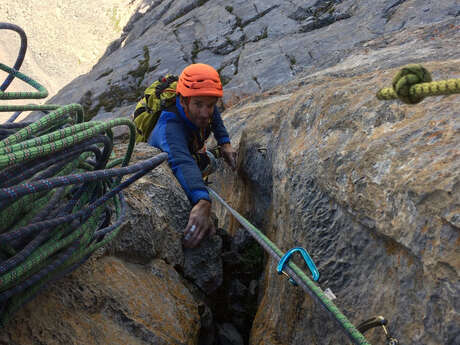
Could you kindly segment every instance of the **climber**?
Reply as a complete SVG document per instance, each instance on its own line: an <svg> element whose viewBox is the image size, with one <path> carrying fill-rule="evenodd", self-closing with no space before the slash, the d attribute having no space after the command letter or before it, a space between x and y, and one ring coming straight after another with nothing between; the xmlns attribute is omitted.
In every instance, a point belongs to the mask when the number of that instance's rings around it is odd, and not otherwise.
<svg viewBox="0 0 460 345"><path fill-rule="evenodd" d="M163 111L148 140L149 144L168 153L168 161L173 172L193 206L185 229L184 246L188 248L196 247L205 236L215 233L215 228L210 218L211 208L211 200L203 180L202 171L209 162L205 143L212 131L217 141L220 153L232 170L236 170L236 152L231 145L229 136L216 106L218 99L223 96L222 85L217 71L209 65L198 63L187 66L180 74L176 90L176 105Z"/></svg>

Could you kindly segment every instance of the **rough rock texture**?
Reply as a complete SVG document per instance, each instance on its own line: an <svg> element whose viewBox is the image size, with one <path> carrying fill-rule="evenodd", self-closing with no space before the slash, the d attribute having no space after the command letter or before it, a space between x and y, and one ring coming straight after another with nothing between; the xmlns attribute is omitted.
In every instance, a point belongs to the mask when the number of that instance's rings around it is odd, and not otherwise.
<svg viewBox="0 0 460 345"><path fill-rule="evenodd" d="M224 324L218 327L218 343L224 345L245 345L241 336L236 330L232 324L224 323Z"/></svg>
<svg viewBox="0 0 460 345"><path fill-rule="evenodd" d="M437 51L434 60L425 64L435 79L460 78L458 53L447 48L459 46L460 38L454 25L439 24L410 32L402 32L391 37L392 43L400 45L399 49L382 47L383 39L369 42L368 46L380 49L370 54L363 51L333 67L311 75L305 75L291 83L242 102L228 111L225 118L239 151L239 179L226 172L215 180L224 198L261 228L283 251L299 245L305 247L313 257L321 273L320 286L324 289L328 286L337 295L336 305L356 324L375 315L383 315L390 321L390 329L402 344L457 344L460 336L459 293L460 187L460 98L456 96L430 98L415 106L408 106L396 101L380 102L374 95L381 88L388 85L398 69L383 70L376 66L399 65L397 54L415 44L422 52ZM271 259L266 267L263 297L253 325L250 344L340 344L348 342L335 323L302 290L294 288L276 274L276 263ZM383 343L383 331L374 331L366 334L372 344ZM222 209L217 212L221 224L234 225ZM438 49L429 41L438 34L444 38L437 44L448 49Z"/></svg>
<svg viewBox="0 0 460 345"><path fill-rule="evenodd" d="M204 241L199 249L182 249L183 230L185 229L191 207L182 189L165 162L157 168L131 186L126 192L129 210L120 235L112 242L106 246L108 252L133 262L146 263L155 258L161 258L174 267L206 293L210 293L222 284L222 261L220 257L221 241L217 235ZM136 159L146 159L159 152L159 151L144 143L136 145ZM125 150L125 144L117 145L117 150Z"/></svg>
<svg viewBox="0 0 460 345"><path fill-rule="evenodd" d="M456 0L432 1L411 0L347 1L158 1L144 1L148 12L133 16L119 40L114 42L91 72L76 79L51 101L60 103L81 102L89 115L100 119L129 115L143 89L159 75L169 71L178 72L191 61L205 61L218 68L226 83L227 96L228 105L244 94L257 93L242 101L223 116L239 153L239 168L237 176L224 168L214 178L214 185L230 204L257 225L283 250L304 245L318 265L321 275L320 286L331 288L338 298L336 303L354 324L375 315L383 315L390 321L390 329L402 344L458 344L460 335L459 222L460 108L458 96L430 98L415 106L376 101L375 94L379 88L389 85L399 66L409 63L424 63L435 79L459 78L459 7ZM209 268L209 273L193 270L180 246L180 233L185 225L188 203L168 169L162 167L131 188L129 206L130 221L125 225L121 236L109 246L102 260L113 260L131 269L162 262L175 278L177 271L186 273L195 284L185 283L198 302L185 302L189 308L178 320L193 320L193 328L184 327L189 336L185 343L198 343L197 307L202 329L212 323L210 312L198 297L206 288L219 286L220 264ZM253 326L249 344L340 344L348 342L332 320L302 291L294 288L275 273L276 262L269 260L259 290L261 302ZM140 343L149 332L161 339L163 330L156 332L120 327L118 320L112 332L134 337ZM21 335L28 321L22 313L23 324L14 321L7 336L21 343ZM236 233L239 225L216 206L221 227ZM237 339L234 326L222 324L218 336ZM383 342L382 332L373 331L366 334L372 344ZM34 343L67 343L68 338L53 339L49 330L49 338ZM46 323L50 330L60 329L62 317ZM31 303L55 303L57 298L44 296ZM171 204L175 211L165 210L151 203ZM220 240L214 238L203 245L215 245L220 250ZM183 289L178 280L171 278L172 289ZM235 281L235 294L243 294L244 288ZM146 157L152 154L144 145L138 151ZM209 255L207 263L216 258L215 252L205 250ZM69 332L79 328L70 323ZM172 332L178 340L185 336Z"/></svg>
<svg viewBox="0 0 460 345"><path fill-rule="evenodd" d="M195 344L199 330L199 321L198 307L188 289L183 285L177 272L162 260L154 260L147 266L126 263L114 257L106 256L91 261L80 268L69 277L51 285L47 291L28 304L16 315L3 333L0 343L12 345L43 344L117 344L121 345L132 344Z"/></svg>
<svg viewBox="0 0 460 345"><path fill-rule="evenodd" d="M124 191L127 203L127 214L119 236L68 277L50 285L48 289L18 312L7 326L0 340L1 344L146 344L197 344L202 322L200 315L203 305L195 290L203 289L206 294L222 283L222 263L219 254L221 242L217 235L203 243L204 252L182 250L182 233L186 223L190 205L184 193L165 163L164 163ZM132 162L148 158L157 153L157 150L145 144L136 146ZM120 154L127 148L121 144L115 147ZM185 272L191 282L186 282L179 272Z"/></svg>
<svg viewBox="0 0 460 345"><path fill-rule="evenodd" d="M181 231L186 227L187 218L183 216L191 209L184 193L165 162L158 167L137 181L125 191L128 207L126 221L123 225L118 237L106 246L107 251L112 255L116 255L132 262L147 263L155 258L160 257L170 264L184 266L184 259L181 241ZM136 145L135 154L135 160L148 159L159 151L145 144ZM126 150L125 145L118 145L114 149L120 153Z"/></svg>
<svg viewBox="0 0 460 345"><path fill-rule="evenodd" d="M391 45L391 34L403 30L409 30L441 21L454 20L460 12L457 0L430 1L412 0L320 1L230 0L203 1L199 0L143 0L143 13L137 12L128 23L119 39L109 46L105 54L89 73L78 78L64 88L51 102L66 104L74 102L83 103L89 117L101 118L128 116L132 113L133 105L140 97L145 87L149 85L159 76L168 72L178 73L190 62L206 62L219 70L225 84L225 102L231 104L244 95L261 92L291 80L300 73L306 71L313 72L336 64L377 38L387 35L380 45ZM412 57L416 55L423 61L429 60L424 51L415 52L411 49Z"/></svg>

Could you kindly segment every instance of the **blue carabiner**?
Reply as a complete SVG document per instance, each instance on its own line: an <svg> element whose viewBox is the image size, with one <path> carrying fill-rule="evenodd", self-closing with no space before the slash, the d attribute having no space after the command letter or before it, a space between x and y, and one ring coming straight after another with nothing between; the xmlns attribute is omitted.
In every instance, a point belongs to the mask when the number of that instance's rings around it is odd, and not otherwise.
<svg viewBox="0 0 460 345"><path fill-rule="evenodd" d="M283 273L287 275L284 271L284 267L288 262L289 261L291 256L296 252L300 252L300 253L305 261L312 274L312 277L314 281L318 281L319 277L319 273L316 266L306 250L307 249L305 249L301 247L295 247L297 248L290 249L280 260L278 264L277 269L278 274L282 274ZM293 285L297 285L297 284L290 276L289 280Z"/></svg>

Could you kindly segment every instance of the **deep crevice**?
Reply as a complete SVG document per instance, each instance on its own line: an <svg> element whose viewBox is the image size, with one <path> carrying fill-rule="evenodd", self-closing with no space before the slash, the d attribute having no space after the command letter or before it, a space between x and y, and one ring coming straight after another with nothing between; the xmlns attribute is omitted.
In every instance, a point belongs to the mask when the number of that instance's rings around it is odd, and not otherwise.
<svg viewBox="0 0 460 345"><path fill-rule="evenodd" d="M259 286L265 264L265 257L263 248L254 240L246 230L240 228L232 238L225 230L219 229L218 234L223 240L222 254L223 266L223 284L207 298L207 308L201 308L201 318L206 318L211 325L201 329L200 338L198 345L213 345L230 344L229 336L235 338L242 338L244 344L248 344L251 329L258 307L258 300Z"/></svg>

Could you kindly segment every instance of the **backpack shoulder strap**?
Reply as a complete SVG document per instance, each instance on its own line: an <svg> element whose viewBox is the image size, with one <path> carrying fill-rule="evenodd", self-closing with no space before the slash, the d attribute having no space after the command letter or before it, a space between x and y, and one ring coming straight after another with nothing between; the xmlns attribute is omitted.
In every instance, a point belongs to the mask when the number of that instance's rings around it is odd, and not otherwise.
<svg viewBox="0 0 460 345"><path fill-rule="evenodd" d="M169 106L168 106L163 109L165 111L172 112L178 115L179 115L179 111L176 105L177 104L173 104Z"/></svg>
<svg viewBox="0 0 460 345"><path fill-rule="evenodd" d="M148 108L145 106L141 106L137 108L136 108L133 115L133 119L135 119L141 114L146 111L148 111Z"/></svg>

